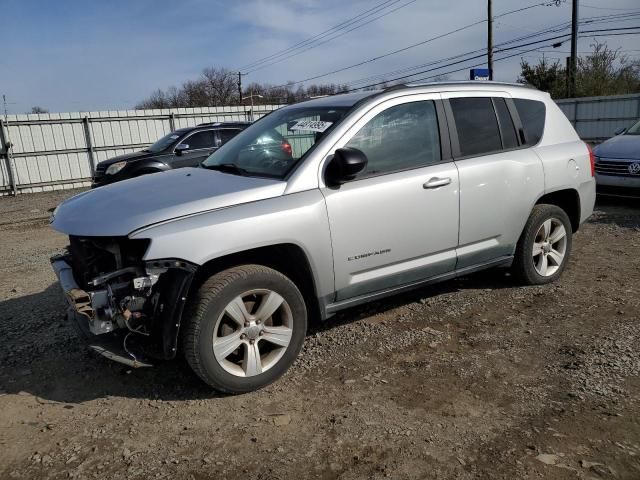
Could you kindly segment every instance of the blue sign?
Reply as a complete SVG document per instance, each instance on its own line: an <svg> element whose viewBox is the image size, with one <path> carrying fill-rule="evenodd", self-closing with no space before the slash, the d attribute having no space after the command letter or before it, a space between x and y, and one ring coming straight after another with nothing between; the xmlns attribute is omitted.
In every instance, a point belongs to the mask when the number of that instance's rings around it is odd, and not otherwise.
<svg viewBox="0 0 640 480"><path fill-rule="evenodd" d="M489 80L490 75L489 73L489 69L487 68L475 68L470 70L470 80L480 80L484 81Z"/></svg>

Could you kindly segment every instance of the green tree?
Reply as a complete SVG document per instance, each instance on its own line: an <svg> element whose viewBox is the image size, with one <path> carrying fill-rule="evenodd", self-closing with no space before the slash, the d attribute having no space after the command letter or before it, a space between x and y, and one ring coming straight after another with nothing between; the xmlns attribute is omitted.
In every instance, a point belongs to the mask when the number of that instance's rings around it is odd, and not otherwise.
<svg viewBox="0 0 640 480"><path fill-rule="evenodd" d="M576 97L615 95L640 92L640 62L630 60L618 50L613 50L603 43L597 42L591 45L592 52L578 58L576 77ZM531 85L538 89L548 92L554 98L562 98L566 96L567 86L567 72L558 60L552 63L543 58L534 65L529 64L526 60L521 60L521 72L518 82Z"/></svg>
<svg viewBox="0 0 640 480"><path fill-rule="evenodd" d="M521 73L518 82L530 85L538 89L549 93L554 98L561 98L565 95L566 89L566 69L562 66L558 60L551 63L543 56L536 65L532 65L524 59L521 60Z"/></svg>
<svg viewBox="0 0 640 480"><path fill-rule="evenodd" d="M578 96L597 96L636 93L640 92L640 62L631 62L626 55L622 55L619 50L612 50L605 44L597 42L591 46L593 51L586 56L578 58L578 69L576 84Z"/></svg>

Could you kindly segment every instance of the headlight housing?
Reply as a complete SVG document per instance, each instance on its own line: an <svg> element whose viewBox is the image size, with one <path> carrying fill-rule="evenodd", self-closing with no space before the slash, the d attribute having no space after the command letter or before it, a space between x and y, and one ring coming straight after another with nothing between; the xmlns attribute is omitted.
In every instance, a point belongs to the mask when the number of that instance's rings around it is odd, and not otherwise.
<svg viewBox="0 0 640 480"><path fill-rule="evenodd" d="M117 173L125 167L127 163L126 161L121 161L113 164L108 167L106 171L106 175L113 175Z"/></svg>
<svg viewBox="0 0 640 480"><path fill-rule="evenodd" d="M55 219L55 217L59 209L62 204L60 204L56 206L49 218L49 223L53 223L53 222Z"/></svg>

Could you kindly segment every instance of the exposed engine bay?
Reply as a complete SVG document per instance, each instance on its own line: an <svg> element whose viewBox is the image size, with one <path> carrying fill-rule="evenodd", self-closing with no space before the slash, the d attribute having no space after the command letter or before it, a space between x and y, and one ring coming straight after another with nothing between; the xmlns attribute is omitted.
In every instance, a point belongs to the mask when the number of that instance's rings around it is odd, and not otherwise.
<svg viewBox="0 0 640 480"><path fill-rule="evenodd" d="M70 236L70 244L66 253L53 257L51 261L69 304L69 313L82 335L96 351L112 359L135 366L143 366L149 364L141 358L155 358L166 359L175 357L178 330L187 292L196 269L194 265L178 259L155 260L146 262L142 260L150 240L132 240L125 237L82 237Z"/></svg>

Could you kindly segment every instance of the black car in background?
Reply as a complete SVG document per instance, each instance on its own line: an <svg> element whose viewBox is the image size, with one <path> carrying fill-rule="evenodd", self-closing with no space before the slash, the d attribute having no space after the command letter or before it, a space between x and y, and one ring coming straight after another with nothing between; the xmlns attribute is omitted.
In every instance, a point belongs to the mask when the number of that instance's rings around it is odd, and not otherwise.
<svg viewBox="0 0 640 480"><path fill-rule="evenodd" d="M95 170L95 175L92 182L92 188L146 174L184 167L196 167L213 152L248 126L251 122L219 122L202 124L192 127L179 129L166 135L142 151L136 152L115 157L98 163Z"/></svg>

